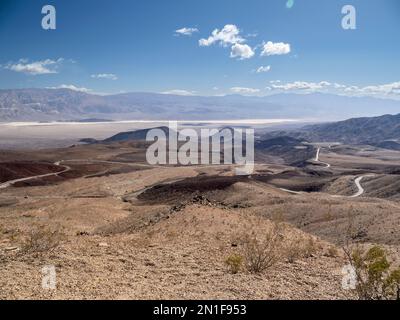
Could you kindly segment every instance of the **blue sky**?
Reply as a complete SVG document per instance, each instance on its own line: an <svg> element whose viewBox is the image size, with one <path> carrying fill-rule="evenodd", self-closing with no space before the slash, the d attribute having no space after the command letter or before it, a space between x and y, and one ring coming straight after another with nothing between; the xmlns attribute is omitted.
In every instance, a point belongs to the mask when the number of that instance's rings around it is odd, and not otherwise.
<svg viewBox="0 0 400 320"><path fill-rule="evenodd" d="M130 0L88 0L76 1L54 0L38 1L2 0L0 4L0 88L53 87L68 87L96 93L112 93L137 91L208 95L215 95L235 93L261 95L279 92L328 92L353 95L370 95L393 98L400 97L400 0L354 0L338 1L294 0L290 9L286 0L157 0L136 1ZM47 4L55 5L57 24L57 30L43 30L41 26L41 8ZM344 30L341 25L343 5L351 4L356 8L357 30Z"/></svg>

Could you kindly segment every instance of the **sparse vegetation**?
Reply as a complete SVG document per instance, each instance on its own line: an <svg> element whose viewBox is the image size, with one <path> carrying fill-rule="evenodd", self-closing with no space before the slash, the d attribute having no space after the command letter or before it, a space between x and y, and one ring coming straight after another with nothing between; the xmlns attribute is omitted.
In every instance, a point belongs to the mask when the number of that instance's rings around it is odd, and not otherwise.
<svg viewBox="0 0 400 320"><path fill-rule="evenodd" d="M34 228L30 231L27 239L22 248L22 253L27 254L37 254L50 253L54 251L60 244L64 238L64 235L59 227L53 228L48 227L41 225Z"/></svg>
<svg viewBox="0 0 400 320"><path fill-rule="evenodd" d="M353 267L356 275L356 285L354 290L360 300L400 300L400 268L394 269L392 268L392 264L389 260L386 251L379 246L374 246L368 250L364 250L359 247L352 251L353 252L346 251L350 263Z"/></svg>
<svg viewBox="0 0 400 320"><path fill-rule="evenodd" d="M328 248L327 255L330 257L337 257L339 254L338 249L336 247L332 246Z"/></svg>
<svg viewBox="0 0 400 320"><path fill-rule="evenodd" d="M293 263L297 260L303 258L308 258L317 252L318 249L314 239L312 237L308 237L307 239L303 236L295 236L290 239L286 239L283 249L284 251L283 253L289 263Z"/></svg>
<svg viewBox="0 0 400 320"><path fill-rule="evenodd" d="M282 259L283 247L283 241L282 228L281 224L275 223L262 239L258 238L255 234L246 235L243 241L243 253L247 270L252 273L260 273L273 266Z"/></svg>
<svg viewBox="0 0 400 320"><path fill-rule="evenodd" d="M318 250L318 248L317 244L315 240L311 235L304 243L303 252L303 256L306 258L312 257Z"/></svg>
<svg viewBox="0 0 400 320"><path fill-rule="evenodd" d="M237 274L242 268L243 262L243 258L241 255L237 254L233 254L226 258L225 263L230 273L235 274Z"/></svg>
<svg viewBox="0 0 400 320"><path fill-rule="evenodd" d="M287 240L284 247L284 253L286 258L289 263L293 263L297 260L302 257L302 255L303 247L301 241L297 238L293 238L295 239Z"/></svg>

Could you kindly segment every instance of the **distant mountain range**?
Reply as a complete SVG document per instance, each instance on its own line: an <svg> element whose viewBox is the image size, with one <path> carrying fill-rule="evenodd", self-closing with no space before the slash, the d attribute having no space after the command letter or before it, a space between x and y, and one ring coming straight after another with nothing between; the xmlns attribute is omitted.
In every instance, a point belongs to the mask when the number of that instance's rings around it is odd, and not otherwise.
<svg viewBox="0 0 400 320"><path fill-rule="evenodd" d="M281 94L262 97L251 97L238 95L216 96L184 96L150 93L131 93L103 96L64 89L11 89L9 90L0 90L0 122L19 121L66 121L88 119L130 120L213 120L256 119L308 119L316 122L343 119L362 116L375 116L386 113L393 114L400 112L400 101L365 97L349 97L317 93L304 95L298 94Z"/></svg>
<svg viewBox="0 0 400 320"><path fill-rule="evenodd" d="M297 130L276 131L268 132L257 137L255 143L255 147L258 152L281 156L286 160L298 164L302 162L297 159L308 159L314 151L314 147L306 142L338 142L346 144L366 144L386 149L396 150L400 151L400 114L396 115L385 115L377 117L373 117L353 118L348 120L316 125L309 125ZM162 127L142 129L133 131L123 132L117 134L104 140L98 141L94 139L82 139L81 142L88 143L108 143L141 140L145 140L148 132L152 129L159 129L169 136L169 128L164 126ZM220 128L220 132L225 129L234 130L230 127Z"/></svg>
<svg viewBox="0 0 400 320"><path fill-rule="evenodd" d="M331 123L307 126L299 130L291 131L278 131L266 134L265 138L284 136L288 136L313 142L339 142L349 144L368 144L395 150L400 150L400 114L395 115L385 115L377 117L371 117L355 118L343 121Z"/></svg>

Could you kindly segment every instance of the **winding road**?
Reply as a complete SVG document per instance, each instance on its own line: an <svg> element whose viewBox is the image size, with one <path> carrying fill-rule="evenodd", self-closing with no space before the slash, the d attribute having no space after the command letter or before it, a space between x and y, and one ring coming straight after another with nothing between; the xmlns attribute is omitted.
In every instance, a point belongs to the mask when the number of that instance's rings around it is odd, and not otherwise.
<svg viewBox="0 0 400 320"><path fill-rule="evenodd" d="M354 181L358 189L358 192L352 196L351 197L351 198L355 198L361 196L365 191L363 187L361 186L361 182L364 178L368 177L372 177L376 175L370 174L366 175L364 175L356 178L355 181Z"/></svg>
<svg viewBox="0 0 400 320"><path fill-rule="evenodd" d="M316 156L314 161L322 164L326 166L326 168L330 168L331 166L331 164L324 162L320 161L319 159L321 147L320 146L317 150Z"/></svg>
<svg viewBox="0 0 400 320"><path fill-rule="evenodd" d="M21 182L27 181L35 179L48 177L53 176L57 176L68 171L73 170L69 166L60 164L66 162L78 162L105 163L120 164L133 165L133 164L120 162L101 160L99 160L73 159L75 160L61 160L54 163L54 165L64 167L62 171L40 175L33 176L12 180L4 182L0 184L0 190L5 189L11 186L16 183ZM361 184L362 180L367 177L373 177L375 174L368 174L366 175L360 176L355 179L354 182L358 189L357 193L348 197L353 198L360 197L365 191ZM320 152L322 147L318 147L316 155L314 161L322 164L326 166L326 168L330 168L331 166L329 163L323 162L319 160ZM304 192L300 192L291 190L283 188L278 188L282 191L298 195ZM150 166L145 164L134 164L135 166L141 165L144 166ZM338 197L337 195L333 197Z"/></svg>
<svg viewBox="0 0 400 320"><path fill-rule="evenodd" d="M360 197L365 191L361 184L361 181L365 178L374 176L374 174L368 174L366 175L360 176L355 179L354 182L358 190L354 195L350 196L352 198ZM331 166L331 164L324 162L320 161L319 159L321 148L322 147L319 147L316 154L315 161L316 162L320 163L326 166L326 168L330 168ZM329 148L331 147L330 145Z"/></svg>
<svg viewBox="0 0 400 320"><path fill-rule="evenodd" d="M365 174L367 175L360 176L355 179L354 182L358 190L354 195L350 196L347 197L351 198L355 198L359 197L364 194L365 191L361 184L361 181L365 178L369 177L373 177L376 175L372 174ZM322 164L326 166L326 168L330 168L331 164L324 162L320 161L319 159L321 148L320 146L317 150L316 156L314 160L314 161ZM301 194L304 192L301 192L290 190L283 188L278 188L281 190L289 193L296 194ZM340 197L342 196L332 195L332 197ZM328 147L331 148L331 146Z"/></svg>
<svg viewBox="0 0 400 320"><path fill-rule="evenodd" d="M42 178L53 176L57 176L60 174L70 171L72 169L68 166L63 165L59 164L63 161L57 161L59 162L55 162L54 165L64 167L64 170L58 172L45 174L41 175L32 176L18 179L7 181L3 183L0 184L0 189L5 189L11 186L16 183L21 182L28 181L33 179Z"/></svg>
<svg viewBox="0 0 400 320"><path fill-rule="evenodd" d="M70 160L61 160L54 163L54 165L64 167L62 171L40 175L32 176L13 180L7 181L3 183L0 184L0 190L5 189L11 186L16 183L21 182L27 181L35 179L48 177L53 176L57 176L61 174L69 171L73 169L72 168L66 165L62 165L61 163L70 162L74 162L97 163L102 163L119 164L137 166L144 166L148 167L150 165L144 164L136 164L121 162L102 160L79 159L72 159Z"/></svg>

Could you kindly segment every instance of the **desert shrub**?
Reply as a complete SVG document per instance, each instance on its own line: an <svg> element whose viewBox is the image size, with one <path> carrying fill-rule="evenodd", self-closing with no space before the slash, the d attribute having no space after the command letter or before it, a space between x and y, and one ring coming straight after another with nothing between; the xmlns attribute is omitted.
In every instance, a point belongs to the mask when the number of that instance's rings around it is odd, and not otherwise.
<svg viewBox="0 0 400 320"><path fill-rule="evenodd" d="M301 242L298 238L293 238L295 239L288 240L285 242L284 249L284 254L286 258L289 263L293 263L297 260L303 257L303 246Z"/></svg>
<svg viewBox="0 0 400 320"><path fill-rule="evenodd" d="M285 240L283 249L283 253L289 263L293 263L297 260L303 258L308 258L317 252L317 246L314 239L311 237L306 238L303 236L295 236L290 239Z"/></svg>
<svg viewBox="0 0 400 320"><path fill-rule="evenodd" d="M257 236L253 234L245 236L243 240L243 254L247 270L252 273L260 273L273 266L282 259L283 245L283 240L282 229L280 224L275 223L272 228L268 231L262 239L257 238Z"/></svg>
<svg viewBox="0 0 400 320"><path fill-rule="evenodd" d="M303 254L305 258L311 257L318 251L318 247L316 242L313 237L309 237L305 242L304 245L304 249Z"/></svg>
<svg viewBox="0 0 400 320"><path fill-rule="evenodd" d="M225 263L230 273L235 274L237 274L242 268L243 262L243 258L241 255L237 254L233 254L226 258Z"/></svg>
<svg viewBox="0 0 400 320"><path fill-rule="evenodd" d="M385 279L384 288L385 293L386 291L386 296L389 297L393 299L400 300L400 268L397 269L392 271L389 276Z"/></svg>
<svg viewBox="0 0 400 320"><path fill-rule="evenodd" d="M336 247L332 246L328 248L327 255L330 257L337 257L339 254L338 249Z"/></svg>
<svg viewBox="0 0 400 320"><path fill-rule="evenodd" d="M400 300L400 268L393 270L391 261L389 262L386 251L379 246L375 246L366 251L359 248L357 248L351 252L349 250L345 250L350 262L354 269L356 276L356 285L354 290L360 300L390 300L395 299Z"/></svg>
<svg viewBox="0 0 400 320"><path fill-rule="evenodd" d="M30 231L27 239L22 248L22 252L26 254L33 253L37 254L46 253L50 253L54 251L60 244L64 238L64 236L60 228L52 228L44 226L38 226Z"/></svg>

